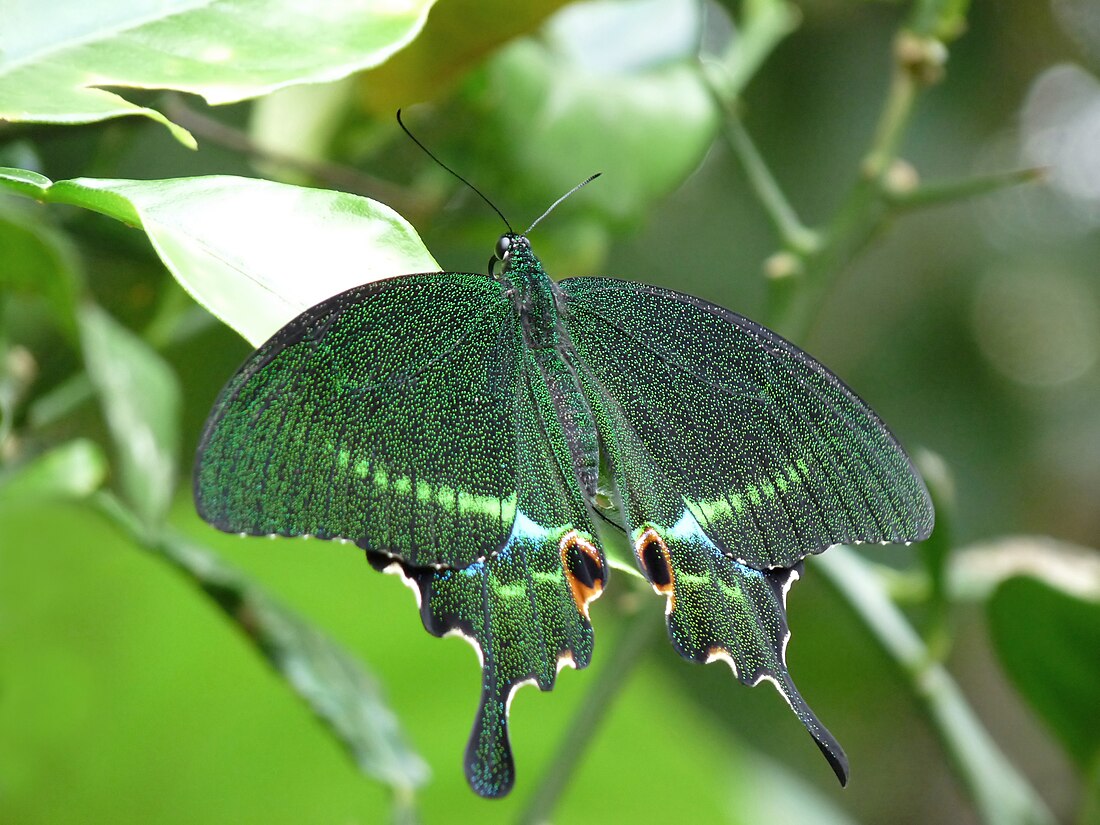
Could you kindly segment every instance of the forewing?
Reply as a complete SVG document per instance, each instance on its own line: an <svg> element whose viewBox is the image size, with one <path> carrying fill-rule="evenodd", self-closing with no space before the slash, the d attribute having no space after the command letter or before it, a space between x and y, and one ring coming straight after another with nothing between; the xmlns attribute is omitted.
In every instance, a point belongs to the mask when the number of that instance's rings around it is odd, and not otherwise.
<svg viewBox="0 0 1100 825"><path fill-rule="evenodd" d="M549 691L561 666L586 667L592 654L593 639L587 604L601 594L608 576L606 563L569 461L567 445L545 384L529 355L516 419L519 450L519 503L511 532L501 552L462 569L417 568L372 555L371 560L378 568L401 574L418 589L424 626L437 636L459 633L476 647L482 667L481 701L466 753L465 768L469 784L483 797L501 797L511 789L516 774L507 729L508 710L516 688L527 683Z"/></svg>
<svg viewBox="0 0 1100 825"><path fill-rule="evenodd" d="M688 510L711 542L726 555L756 569L791 567L806 555L838 543L919 541L930 534L934 517L927 491L903 449L876 414L831 372L800 349L752 321L694 297L661 288L610 279L577 278L559 284L566 297L566 324L592 387L614 403L635 440L616 457L630 484L649 486L645 496L626 496L631 526L651 520L670 527Z"/></svg>
<svg viewBox="0 0 1100 825"><path fill-rule="evenodd" d="M463 568L499 549L511 535L517 502L516 403L522 344L513 307L497 282L485 276L434 272L379 281L344 292L304 312L251 355L222 391L207 422L198 451L193 489L200 516L222 530L248 534L344 538L368 550L418 565L443 565Z"/></svg>

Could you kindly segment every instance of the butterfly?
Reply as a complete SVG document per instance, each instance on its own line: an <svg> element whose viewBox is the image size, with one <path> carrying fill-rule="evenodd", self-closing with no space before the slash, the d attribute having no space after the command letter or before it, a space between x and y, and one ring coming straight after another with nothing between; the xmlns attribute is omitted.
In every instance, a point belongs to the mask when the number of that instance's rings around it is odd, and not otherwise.
<svg viewBox="0 0 1100 825"><path fill-rule="evenodd" d="M878 416L830 370L775 333L714 303L669 289L600 276L550 280L525 234L508 231L499 240L487 274L440 272L397 276L350 289L303 312L252 354L223 388L204 427L194 469L194 496L200 516L220 530L251 535L309 536L355 542L375 569L401 575L417 594L423 625L434 636L459 634L475 645L482 667L481 699L465 755L465 773L474 792L486 797L506 796L516 779L507 726L509 702L521 684L550 690L561 667L585 668L594 652L589 607L609 582L609 567L596 524L608 524L625 532L642 576L664 597L670 641L684 658L697 662L725 661L745 685L771 681L806 728L844 785L850 772L844 751L802 698L787 670L786 596L807 556L839 543L919 541L930 535L935 517L928 492L905 451Z"/></svg>

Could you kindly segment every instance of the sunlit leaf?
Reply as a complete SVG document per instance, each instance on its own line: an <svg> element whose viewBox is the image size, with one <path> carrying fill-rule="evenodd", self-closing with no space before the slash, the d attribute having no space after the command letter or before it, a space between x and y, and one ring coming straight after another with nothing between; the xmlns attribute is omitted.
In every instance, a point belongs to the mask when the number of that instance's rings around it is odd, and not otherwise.
<svg viewBox="0 0 1100 825"><path fill-rule="evenodd" d="M387 117L397 108L426 99L437 99L447 93L452 85L462 80L466 73L487 56L515 37L532 31L551 13L565 4L568 0L529 0L520 4L509 0L482 0L476 3L441 3L432 13L420 36L391 60L364 73L357 83L362 100L371 111Z"/></svg>
<svg viewBox="0 0 1100 825"><path fill-rule="evenodd" d="M1025 576L1007 579L996 591L989 604L990 630L1001 662L1020 692L1056 734L1070 755L1084 768L1095 766L1100 758L1100 704L1097 700L1097 687L1100 681L1100 602L1079 599L1040 581Z"/></svg>
<svg viewBox="0 0 1100 825"><path fill-rule="evenodd" d="M1100 554L1095 549L1041 535L1007 535L968 545L954 552L951 567L951 591L954 599L987 600L1002 582L1014 577L1025 576L1038 580L1069 595L1092 601L1100 601Z"/></svg>
<svg viewBox="0 0 1100 825"><path fill-rule="evenodd" d="M0 187L13 180L17 191L45 200L82 206L143 228L165 265L199 302L257 346L303 310L336 293L371 280L400 274L440 270L411 226L393 210L372 200L349 194L225 176L146 181L80 179L47 185L39 182L32 194L21 170L0 170Z"/></svg>
<svg viewBox="0 0 1100 825"><path fill-rule="evenodd" d="M713 102L696 68L698 5L687 0L658 8L652 3L590 3L567 7L548 22L542 38L517 41L488 62L470 82L471 96L480 101L507 101L507 105L493 105L478 114L498 133L517 137L498 149L508 162L498 165L498 175L520 174L531 194L545 204L586 175L601 170L605 178L585 192L585 199L618 220L638 217L652 202L680 184L700 162L716 131L718 120Z"/></svg>
<svg viewBox="0 0 1100 825"><path fill-rule="evenodd" d="M194 138L153 109L137 105L104 88L176 89L200 95L214 105L258 96L288 85L334 80L381 63L417 36L434 0L333 0L317 6L284 0L206 0L166 3L149 0L67 0L52 4L48 14L34 0L10 0L3 12L4 24L0 31L0 120L82 124L124 115L141 114L165 124L181 142L194 146Z"/></svg>
<svg viewBox="0 0 1100 825"><path fill-rule="evenodd" d="M243 576L224 567L210 551L171 533L160 541L160 550L172 561L193 576L243 630L286 681L332 729L351 752L361 770L404 792L423 784L430 775L426 764L406 742L396 717L385 701L377 682L356 659L290 609Z"/></svg>
<svg viewBox="0 0 1100 825"><path fill-rule="evenodd" d="M174 374L155 351L96 305L82 307L79 317L85 362L115 445L120 467L121 483L127 500L140 515L145 526L159 525L167 510L176 481L179 434L180 390Z"/></svg>

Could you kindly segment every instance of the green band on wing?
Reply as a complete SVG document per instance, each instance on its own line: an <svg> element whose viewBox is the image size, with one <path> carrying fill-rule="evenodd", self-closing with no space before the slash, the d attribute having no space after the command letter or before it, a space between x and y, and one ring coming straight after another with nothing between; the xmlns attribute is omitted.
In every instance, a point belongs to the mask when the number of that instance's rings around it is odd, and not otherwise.
<svg viewBox="0 0 1100 825"><path fill-rule="evenodd" d="M777 494L785 492L803 483L809 468L803 459L799 459L792 464L780 469L774 478L764 478L756 483L749 483L739 492L732 492L723 498L708 500L693 501L684 496L685 504L697 520L704 524L737 516L744 512L747 502L759 507L765 500L774 499Z"/></svg>
<svg viewBox="0 0 1100 825"><path fill-rule="evenodd" d="M458 515L482 514L496 521L501 519L510 523L516 516L517 497L515 493L503 500L496 497L473 494L459 490L447 485L434 485L430 482L418 479L414 486L412 478L406 475L391 474L383 467L375 466L371 478L367 478L371 473L370 463L360 459L353 468L355 474L366 480L370 480L376 487L401 496L415 496L418 501L425 504L433 504ZM341 449L337 455L339 464L345 468L349 462L348 450Z"/></svg>

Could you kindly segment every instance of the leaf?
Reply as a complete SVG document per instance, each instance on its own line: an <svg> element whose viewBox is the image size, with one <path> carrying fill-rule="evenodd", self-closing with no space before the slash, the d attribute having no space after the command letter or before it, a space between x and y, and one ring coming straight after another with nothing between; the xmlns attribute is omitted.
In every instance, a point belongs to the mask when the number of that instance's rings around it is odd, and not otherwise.
<svg viewBox="0 0 1100 825"><path fill-rule="evenodd" d="M1100 680L1100 602L1075 598L1056 588L1032 578L1018 576L1007 580L998 587L989 603L988 613L993 641L1001 661L1016 687L1054 732L1074 760L1085 770L1095 766L1100 758L1100 704L1097 700L1097 686Z"/></svg>
<svg viewBox="0 0 1100 825"><path fill-rule="evenodd" d="M226 566L214 552L167 529L151 538L118 499L104 494L96 500L102 512L146 548L159 554L200 586L256 646L258 650L351 752L360 770L393 787L399 804L407 805L410 791L426 782L430 773L422 758L407 744L398 720L386 703L375 678L350 654L246 576Z"/></svg>
<svg viewBox="0 0 1100 825"><path fill-rule="evenodd" d="M502 176L520 172L537 200L546 203L561 194L562 184L599 170L606 174L601 183L586 190L586 200L618 219L637 218L655 200L680 184L700 162L718 127L718 117L710 95L695 67L698 41L698 5L684 0L666 6L650 1L630 4L596 3L573 5L551 18L541 38L519 40L491 60L468 85L479 100L509 100L508 106L495 106L477 116L486 118L486 128L519 137L498 148L511 162L497 171Z"/></svg>
<svg viewBox="0 0 1100 825"><path fill-rule="evenodd" d="M0 247L3 251L3 265L0 269L0 287L16 292L40 294L46 301L60 330L75 342L77 335L75 312L78 297L82 288L82 279L77 257L67 237L53 228L30 210L12 208L16 203L0 200ZM41 185L40 176L26 172L26 193L32 195ZM23 181L11 181L16 186L23 186Z"/></svg>
<svg viewBox="0 0 1100 825"><path fill-rule="evenodd" d="M520 4L509 0L483 0L477 3L443 3L434 9L421 34L405 49L385 63L364 73L357 81L363 102L372 112L390 118L395 109L415 101L441 98L449 93L453 85L461 81L467 72L512 38L533 31L557 8L566 4L567 0L529 0Z"/></svg>
<svg viewBox="0 0 1100 825"><path fill-rule="evenodd" d="M406 743L396 717L386 704L376 681L350 654L245 577L223 567L208 550L170 533L161 541L163 553L198 580L226 612L252 638L270 663L349 748L360 770L404 792L425 783L429 774L426 764Z"/></svg>
<svg viewBox="0 0 1100 825"><path fill-rule="evenodd" d="M105 479L107 471L106 459L98 445L89 440L80 438L58 446L22 465L0 475L0 499L7 500L48 497L85 498L98 489Z"/></svg>
<svg viewBox="0 0 1100 825"><path fill-rule="evenodd" d="M195 147L194 137L155 110L134 104L103 87L174 89L200 95L213 105L256 97L290 85L334 80L380 63L414 39L423 26L434 0L399 0L392 2L333 0L320 7L283 0L214 0L169 4L132 0L108 3L58 2L47 15L31 0L12 0L4 10L4 27L0 36L0 118L14 122L87 123L125 115L141 114L166 125L183 144Z"/></svg>
<svg viewBox="0 0 1100 825"><path fill-rule="evenodd" d="M151 181L81 179L50 184L29 180L22 170L0 169L0 185L42 200L66 203L98 211L144 229L163 262L195 299L256 346L305 309L343 290L380 278L399 274L440 270L413 229L398 213L370 199L348 194L228 176L217 176Z"/></svg>
<svg viewBox="0 0 1100 825"><path fill-rule="evenodd" d="M965 778L980 817L988 822L1023 823L1053 823L1054 819L1043 801L997 747L946 668L929 650L907 621L868 562L850 547L836 546L827 554L813 558L813 568L821 572L856 613L881 647L909 679L914 693L928 715L945 751L956 764L959 775Z"/></svg>
<svg viewBox="0 0 1100 825"><path fill-rule="evenodd" d="M146 528L158 525L167 511L176 480L179 444L180 391L174 374L155 351L97 306L89 304L81 309L79 316L85 362L118 454L121 472L121 483L127 500L139 514Z"/></svg>

